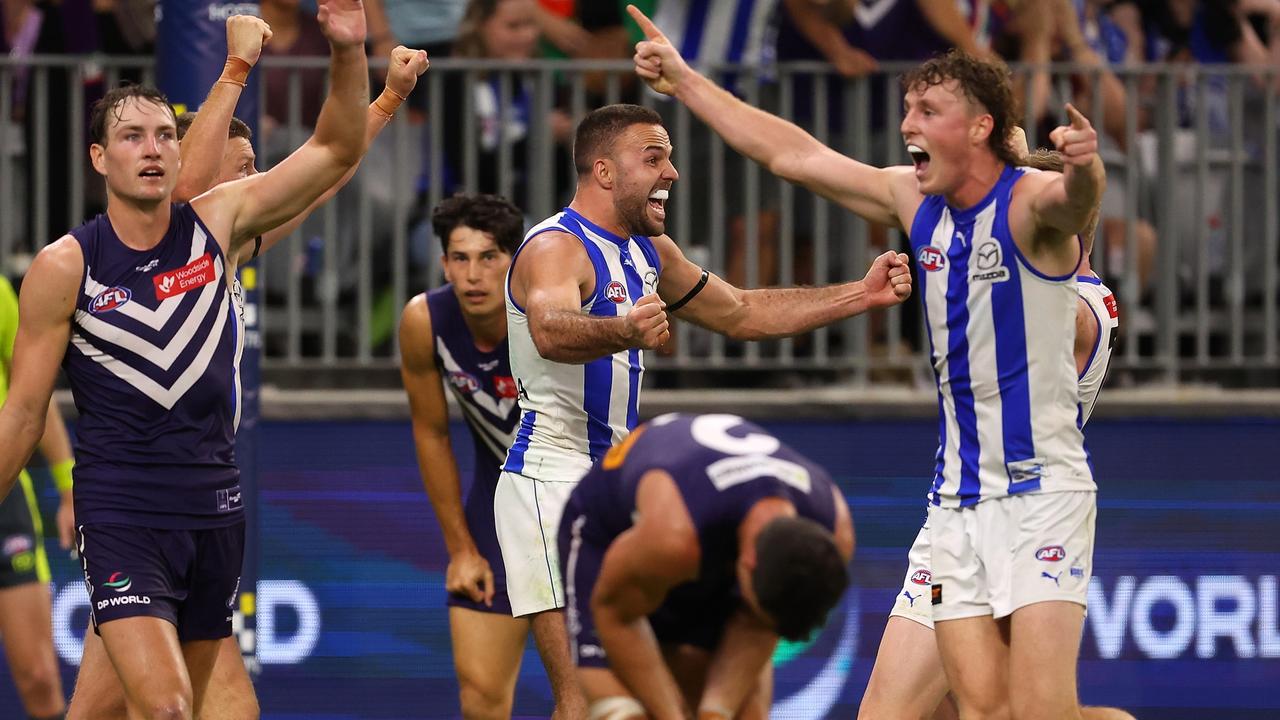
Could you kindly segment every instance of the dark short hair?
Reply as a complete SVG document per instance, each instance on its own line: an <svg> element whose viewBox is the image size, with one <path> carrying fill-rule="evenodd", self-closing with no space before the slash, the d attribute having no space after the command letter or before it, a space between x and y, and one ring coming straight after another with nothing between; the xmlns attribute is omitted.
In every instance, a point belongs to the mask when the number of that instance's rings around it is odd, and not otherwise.
<svg viewBox="0 0 1280 720"><path fill-rule="evenodd" d="M1017 165L1019 159L1009 147L1010 134L1018 121L1018 110L1008 67L998 60L979 59L958 49L953 49L945 54L932 58L904 75L902 79L903 93L914 90L923 91L930 87L955 80L968 99L984 108L993 117L993 128L988 140L989 147L1000 160L1010 166Z"/></svg>
<svg viewBox="0 0 1280 720"><path fill-rule="evenodd" d="M174 112L166 95L154 87L128 83L110 90L92 106L89 126L91 143L105 146L107 141L108 115L114 115L117 120L121 117L122 106L132 99L159 104Z"/></svg>
<svg viewBox="0 0 1280 720"><path fill-rule="evenodd" d="M506 198L489 194L457 194L440 202L432 212L432 225L436 235L440 238L443 249L447 253L452 233L457 227L464 226L490 234L494 239L500 250L508 254L514 254L522 240L524 232L524 221L520 210Z"/></svg>
<svg viewBox="0 0 1280 720"><path fill-rule="evenodd" d="M252 143L253 136L251 128L243 121L233 116L228 127L228 138L242 138ZM197 112L187 112L177 117L177 135L180 142L184 138L197 116Z"/></svg>
<svg viewBox="0 0 1280 720"><path fill-rule="evenodd" d="M636 124L655 125L663 125L662 118L656 111L641 106L629 104L613 104L594 110L584 117L577 127L573 149L573 157L575 168L579 176L588 175L595 160L601 156L609 154L617 137L627 129Z"/></svg>
<svg viewBox="0 0 1280 720"><path fill-rule="evenodd" d="M774 622L777 633L788 640L804 640L825 623L828 614L840 600L849 582L846 564L835 543L832 533L811 520L795 517L780 517L768 522L755 540L757 563L752 575L752 586L760 606Z"/></svg>

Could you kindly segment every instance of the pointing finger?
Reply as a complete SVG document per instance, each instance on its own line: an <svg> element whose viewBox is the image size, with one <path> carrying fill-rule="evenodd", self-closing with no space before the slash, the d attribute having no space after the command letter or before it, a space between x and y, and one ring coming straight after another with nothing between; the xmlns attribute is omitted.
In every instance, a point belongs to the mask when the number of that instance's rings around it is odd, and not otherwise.
<svg viewBox="0 0 1280 720"><path fill-rule="evenodd" d="M666 44L670 44L666 37L648 17L635 6L629 4L626 9L630 15L635 21L649 40Z"/></svg>
<svg viewBox="0 0 1280 720"><path fill-rule="evenodd" d="M1065 109L1070 120L1072 129L1083 130L1089 128L1090 124L1086 117L1076 109L1071 103L1067 103Z"/></svg>

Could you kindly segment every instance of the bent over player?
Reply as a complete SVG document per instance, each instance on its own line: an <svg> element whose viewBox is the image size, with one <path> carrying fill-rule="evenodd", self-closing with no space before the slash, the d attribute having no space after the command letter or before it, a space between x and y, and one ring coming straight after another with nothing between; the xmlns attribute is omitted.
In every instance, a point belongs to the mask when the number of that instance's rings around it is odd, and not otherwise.
<svg viewBox="0 0 1280 720"><path fill-rule="evenodd" d="M592 717L610 720L646 716L674 720L691 716L692 709L702 718L767 717L771 691L771 658L779 637L801 641L822 626L846 588L855 535L846 503L826 472L754 424L733 415L664 415L640 426L589 471L570 494L558 533L567 602L567 619L579 680L591 704Z"/></svg>

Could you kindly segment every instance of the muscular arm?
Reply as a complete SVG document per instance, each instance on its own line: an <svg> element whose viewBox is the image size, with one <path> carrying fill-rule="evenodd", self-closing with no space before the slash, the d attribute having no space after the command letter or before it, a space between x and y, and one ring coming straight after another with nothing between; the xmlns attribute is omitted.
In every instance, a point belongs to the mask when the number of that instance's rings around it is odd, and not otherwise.
<svg viewBox="0 0 1280 720"><path fill-rule="evenodd" d="M1099 339L1100 327L1099 321L1086 301L1082 298L1077 299L1076 330L1074 348L1074 355L1076 363L1077 375L1083 374Z"/></svg>
<svg viewBox="0 0 1280 720"><path fill-rule="evenodd" d="M390 123L392 118L390 114L415 88L419 76L429 64L425 52L398 47L391 52L385 88L381 96L367 107L365 118L365 147L370 146L374 140ZM341 178L300 213L283 224L263 234L261 247L257 251L262 252L293 233L315 210L330 200L352 179L360 164L359 159ZM253 258L254 247L247 243L240 253L239 262L246 262Z"/></svg>
<svg viewBox="0 0 1280 720"><path fill-rule="evenodd" d="M511 269L512 291L516 301L524 306L533 341L540 355L548 360L564 363L584 363L639 345L626 317L597 317L584 314L581 309L582 299L594 290L594 271L579 241L572 235L555 231L539 234L525 245Z"/></svg>
<svg viewBox="0 0 1280 720"><path fill-rule="evenodd" d="M685 717L684 704L680 690L665 663L647 616L658 608L672 587L696 577L700 555L696 531L673 479L664 471L652 470L642 478L638 488L636 504L639 518L634 526L618 536L606 552L591 600L591 607L596 627L614 673L651 715L659 720L679 720Z"/></svg>
<svg viewBox="0 0 1280 720"><path fill-rule="evenodd" d="M229 71L225 69L223 75L213 85L186 133L180 146L181 163L178 182L172 195L173 202L187 202L215 185L228 138L228 128L243 89L238 80L230 81ZM227 18L226 27L229 69L233 56L247 62L251 68L259 58L263 44L271 37L271 31L264 21L254 16L235 15Z"/></svg>
<svg viewBox="0 0 1280 720"><path fill-rule="evenodd" d="M493 590L491 574L480 588L475 586L489 571L487 565L473 568L479 573L463 574L480 558L465 517L458 469L449 438L447 405L442 378L435 364L434 339L425 295L419 295L406 304L399 331L402 379L410 404L414 442L420 471L426 491L440 526L450 558L450 566L446 574L447 589L452 592L466 592L473 600L491 602Z"/></svg>
<svg viewBox="0 0 1280 720"><path fill-rule="evenodd" d="M630 11L649 39L638 44L635 58L637 73L657 91L675 96L737 151L766 167L770 172L841 204L866 219L893 227L904 228L903 218L914 214L914 204L906 215L901 212L901 205L920 202L912 167L878 168L858 162L828 148L797 125L745 103L687 66L679 54L646 16L634 9Z"/></svg>
<svg viewBox="0 0 1280 720"><path fill-rule="evenodd" d="M83 261L79 245L68 235L38 253L27 274L20 298L20 322L16 336L8 397L0 411L0 434L5 440L0 446L0 499L6 496L44 431L54 382L70 337L70 323L80 285Z"/></svg>
<svg viewBox="0 0 1280 720"><path fill-rule="evenodd" d="M343 176L363 156L365 127L357 118L363 118L369 94L367 62L364 52L364 12L359 2L351 0L321 0L319 17L331 44L330 89L320 113L314 133L305 144L268 172L218 186L192 201L198 213L210 223L215 232L225 232L229 238L230 252L238 256L244 243L300 213Z"/></svg>
<svg viewBox="0 0 1280 720"><path fill-rule="evenodd" d="M885 270L885 286L871 286L879 277L823 287L777 288L742 290L711 274L705 288L677 312L678 316L707 329L741 340L758 340L796 335L869 310L898 303L907 296L893 293L889 272L906 282L906 294L910 288L906 259L901 258L899 270ZM663 263L659 292L665 302L674 302L684 296L699 281L701 269L689 261L670 238L663 236L653 239ZM879 272L873 264L873 273Z"/></svg>
<svg viewBox="0 0 1280 720"><path fill-rule="evenodd" d="M738 717L746 714L743 704L761 680L762 672L772 657L779 637L744 608L739 608L728 621L707 673L705 688L700 699L700 710L708 711L700 717Z"/></svg>

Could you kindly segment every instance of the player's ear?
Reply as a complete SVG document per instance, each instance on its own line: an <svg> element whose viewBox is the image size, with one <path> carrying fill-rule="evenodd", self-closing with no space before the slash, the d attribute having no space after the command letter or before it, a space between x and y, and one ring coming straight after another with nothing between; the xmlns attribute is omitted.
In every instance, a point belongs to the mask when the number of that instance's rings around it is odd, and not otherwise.
<svg viewBox="0 0 1280 720"><path fill-rule="evenodd" d="M994 118L988 113L982 113L974 118L970 125L970 139L972 144L977 145L985 144L994 128Z"/></svg>
<svg viewBox="0 0 1280 720"><path fill-rule="evenodd" d="M612 164L608 159L601 158L594 161L592 172L595 179L604 189L612 189L614 182L614 169Z"/></svg>
<svg viewBox="0 0 1280 720"><path fill-rule="evenodd" d="M89 152L92 165L97 172L102 175L106 176L105 155L105 146L95 143L89 147Z"/></svg>

